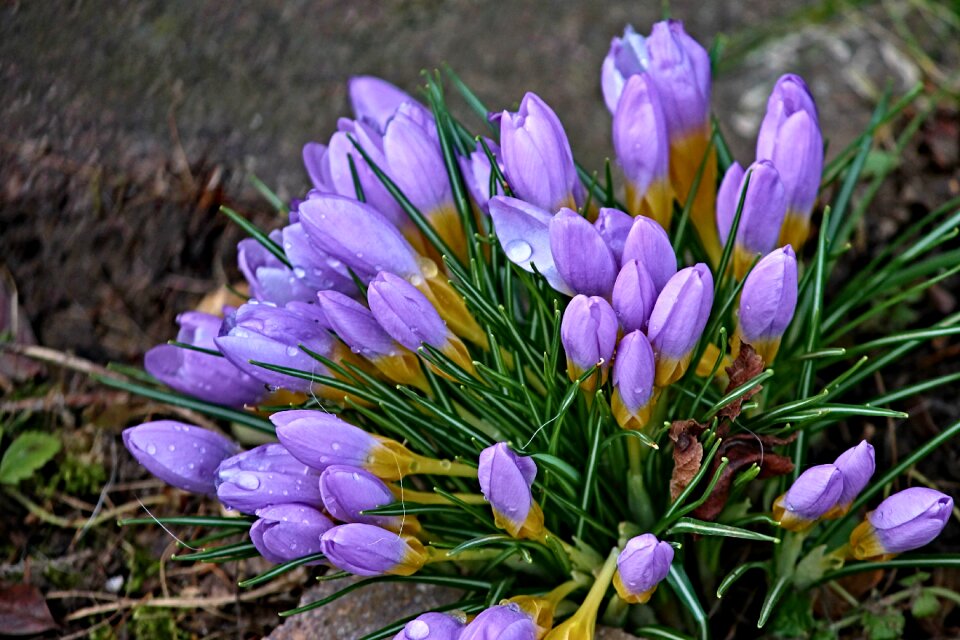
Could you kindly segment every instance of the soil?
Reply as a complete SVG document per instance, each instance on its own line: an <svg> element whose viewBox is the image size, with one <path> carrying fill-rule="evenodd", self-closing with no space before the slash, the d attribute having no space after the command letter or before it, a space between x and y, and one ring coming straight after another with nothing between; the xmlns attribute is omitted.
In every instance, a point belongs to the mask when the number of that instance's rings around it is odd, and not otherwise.
<svg viewBox="0 0 960 640"><path fill-rule="evenodd" d="M598 71L610 39L629 21L641 31L660 16L660 3L530 1L504 4L457 0L256 3L75 1L70 3L8 2L0 6L0 258L19 290L19 302L39 344L104 364L113 361L138 365L144 350L173 336L173 318L219 286L236 280L235 245L243 233L216 211L226 203L267 229L280 222L248 182L255 174L286 200L308 188L299 153L304 142L324 139L348 110L344 83L351 74L376 73L415 93L420 70L448 62L491 108L509 108L533 90L554 106L568 130L576 156L588 167L599 167L610 152L609 119L600 97ZM140 596L234 599L236 579L266 568L257 564L183 566L168 561L176 543L157 528L117 529L106 525L83 528L90 513L117 508L117 516L142 515L139 499L160 515L209 509L210 505L163 489L127 458L118 441L119 428L158 411L158 406L93 387L85 378L54 368L10 372L0 366L0 417L22 414L33 428L63 431L66 448L60 459L103 473L85 484L58 475L21 486L28 499L72 525L53 524L8 495L0 495L0 538L4 541L0 580L30 582L42 590L64 636L113 628L121 638L172 624L198 637L259 637L278 624L274 612L297 605L304 573L250 603L185 611L132 609ZM923 28L925 55L918 55L879 7L811 10L807 2L707 3L672 1L671 10L703 43L725 36L728 48L715 83L714 107L737 158L747 164L768 91L780 73L803 74L817 99L831 156L861 132L884 85L901 95L918 80L934 85L958 65L958 40L935 25ZM960 193L960 127L955 103L943 105L925 125L857 236L851 265L894 236L903 225ZM915 416L899 447L905 450L958 418L957 385L939 395L919 397L907 410ZM956 341L926 348L875 384L893 388L924 376L956 371ZM956 444L930 459L921 472L957 495ZM956 278L928 294L937 318L956 308ZM376 592L323 614L376 613L386 596ZM844 425L843 442L889 425ZM97 603L105 606L104 616L76 614ZM297 637L299 621L276 637ZM958 543L955 525L947 544ZM820 444L828 452L844 443ZM885 465L898 453L883 452Z"/></svg>

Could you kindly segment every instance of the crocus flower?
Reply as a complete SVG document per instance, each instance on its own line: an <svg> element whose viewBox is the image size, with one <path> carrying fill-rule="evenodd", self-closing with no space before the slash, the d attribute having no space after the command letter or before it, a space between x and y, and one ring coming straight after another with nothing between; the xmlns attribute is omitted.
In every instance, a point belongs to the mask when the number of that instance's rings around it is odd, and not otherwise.
<svg viewBox="0 0 960 640"><path fill-rule="evenodd" d="M221 461L237 452L239 448L234 442L222 435L206 429L170 420L162 420L142 424L138 426L125 429L122 434L124 445L137 461L155 476L172 486L186 491L210 495L215 494L215 472Z"/></svg>
<svg viewBox="0 0 960 640"><path fill-rule="evenodd" d="M257 300L282 305L295 300L310 301L317 290L296 276L293 270L284 264L257 240L253 238L246 238L238 243L237 261L239 269L249 284L251 297ZM270 233L270 238L280 246L282 240L282 232L277 230Z"/></svg>
<svg viewBox="0 0 960 640"><path fill-rule="evenodd" d="M672 213L672 193L669 174L669 156L670 148L665 118L656 86L647 73L629 76L613 118L613 142L618 162L623 169L626 179L626 206L632 214L642 214L652 218L665 228L669 230Z"/></svg>
<svg viewBox="0 0 960 640"><path fill-rule="evenodd" d="M308 505L291 503L271 506L260 509L256 513L259 519L253 524L250 530L251 541L263 557L271 562L279 564L321 552L321 536L333 526L332 522L318 510ZM322 564L324 560L318 559L306 564L311 565Z"/></svg>
<svg viewBox="0 0 960 640"><path fill-rule="evenodd" d="M276 372L252 363L257 362L285 367L319 375L327 375L327 368L298 347L302 345L319 354L330 357L335 343L326 329L325 320L318 306L291 301L284 308L264 303L248 303L240 307L236 312L232 327L224 334L215 339L216 345L228 360L241 370L271 386L296 391L308 392L314 384L309 380Z"/></svg>
<svg viewBox="0 0 960 640"><path fill-rule="evenodd" d="M605 380L609 369L617 339L618 326L617 317L613 309L605 299L596 296L590 297L581 294L573 298L564 312L561 324L561 339L567 359L567 371L571 381L577 381L589 368L599 365L601 385ZM596 376L592 376L582 384L590 391L596 388Z"/></svg>
<svg viewBox="0 0 960 640"><path fill-rule="evenodd" d="M646 70L649 60L645 38L636 32L631 25L626 25L623 36L613 38L608 53L603 62L601 70L601 86L606 106L611 114L615 114L622 93L629 78L637 74L641 74Z"/></svg>
<svg viewBox="0 0 960 640"><path fill-rule="evenodd" d="M801 247L809 232L809 219L816 199L822 172L824 157L823 143L816 106L807 86L799 76L788 74L778 80L768 100L767 110L758 135L757 148L757 158L771 160L777 168L784 184L787 211L780 237L780 244L791 244L796 247Z"/></svg>
<svg viewBox="0 0 960 640"><path fill-rule="evenodd" d="M361 512L390 504L396 501L393 493L383 481L367 471L357 467L341 465L333 465L326 468L320 476L319 486L325 508L336 519L345 522L357 522L374 525L398 532L405 528L408 533L418 528L414 517L365 515Z"/></svg>
<svg viewBox="0 0 960 640"><path fill-rule="evenodd" d="M554 290L573 296L573 291L560 275L551 250L549 228L553 215L545 210L515 198L503 196L495 196L489 200L489 210L498 239L508 260L529 272L536 271L543 275Z"/></svg>
<svg viewBox="0 0 960 640"><path fill-rule="evenodd" d="M537 473L537 466L532 458L517 456L506 443L502 442L486 448L481 452L479 459L478 477L483 495L491 505L497 526L507 531L512 537L536 539L543 534L543 515L539 506L532 498L531 487Z"/></svg>
<svg viewBox="0 0 960 640"><path fill-rule="evenodd" d="M648 602L659 584L667 575L674 557L674 550L668 543L660 541L652 534L647 533L630 539L619 555L617 561L617 570L613 582L620 597L627 602L633 604L640 604Z"/></svg>
<svg viewBox="0 0 960 640"><path fill-rule="evenodd" d="M901 553L922 547L934 540L942 531L951 516L954 502L952 498L938 491L923 487L912 487L891 495L873 511L868 513L865 520L851 532L850 545L853 556L860 560Z"/></svg>
<svg viewBox="0 0 960 640"><path fill-rule="evenodd" d="M867 485L875 470L875 454L873 446L865 440L842 453L833 463L841 472L843 477L843 489L837 503L837 507L826 517L838 517L848 512L852 503L857 496Z"/></svg>
<svg viewBox="0 0 960 640"><path fill-rule="evenodd" d="M582 216L570 209L564 207L552 219L549 224L549 234L551 251L558 271L563 280L577 293L594 296L610 297L617 272L617 265L613 254L596 228Z"/></svg>
<svg viewBox="0 0 960 640"><path fill-rule="evenodd" d="M619 342L613 368L613 393L611 405L614 416L621 427L626 429L641 430L649 421L656 398L654 386L656 369L656 364L653 350L646 336L638 329L625 335Z"/></svg>
<svg viewBox="0 0 960 640"><path fill-rule="evenodd" d="M798 287L797 262L792 247L786 246L772 252L760 260L745 280L740 299L737 338L751 345L767 364L772 362L778 350L781 340L793 317L797 303Z"/></svg>
<svg viewBox="0 0 960 640"><path fill-rule="evenodd" d="M320 537L321 549L331 564L340 569L360 576L397 575L413 575L426 563L427 556L423 546L417 539L410 536L402 536L374 525L359 523L350 523L332 527Z"/></svg>
<svg viewBox="0 0 960 640"><path fill-rule="evenodd" d="M709 56L706 50L686 33L681 22L670 20L656 23L645 43L649 58L647 73L652 77L659 95L670 141L669 170L672 190L682 205L687 201L700 166L706 157L699 188L696 193L691 210L691 219L712 262L718 262L721 252L714 221L714 186L717 173L716 154L708 150L711 135L710 118L711 77Z"/></svg>
<svg viewBox="0 0 960 640"><path fill-rule="evenodd" d="M803 472L786 492L775 501L773 507L773 515L783 528L793 531L802 531L811 527L819 519L836 506L844 488L843 473L831 463L812 467Z"/></svg>
<svg viewBox="0 0 960 640"><path fill-rule="evenodd" d="M460 619L449 614L434 612L427 612L408 622L398 634L392 640L458 640L465 623Z"/></svg>
<svg viewBox="0 0 960 640"><path fill-rule="evenodd" d="M342 262L328 255L311 242L301 223L294 223L283 228L281 238L284 251L293 268L293 274L297 281L308 288L311 294L309 298L295 298L307 302L313 302L317 291L330 290L356 295L357 287ZM279 304L283 304L276 300L268 300Z"/></svg>
<svg viewBox="0 0 960 640"><path fill-rule="evenodd" d="M458 157L458 162L467 188L471 197L482 212L488 212L488 201L497 191L491 192L491 177L492 169L490 160L481 143L477 142L475 150L465 157ZM500 147L492 140L485 138L484 140L502 172L504 168L500 156ZM493 188L496 189L496 182Z"/></svg>
<svg viewBox="0 0 960 640"><path fill-rule="evenodd" d="M396 86L380 78L372 76L355 76L349 79L348 88L348 93L350 104L356 118L368 123L382 131L386 128L387 123L401 105L407 103L414 105L420 105L413 97Z"/></svg>
<svg viewBox="0 0 960 640"><path fill-rule="evenodd" d="M784 187L777 169L770 161L763 160L753 163L744 173L735 162L724 177L717 200L717 225L721 242L726 244L741 197L743 205L734 243L733 265L736 278L743 278L757 254L766 255L776 246L786 209ZM729 185L739 178L739 187L735 189Z"/></svg>
<svg viewBox="0 0 960 640"><path fill-rule="evenodd" d="M454 254L462 259L466 256L466 239L459 215L453 203L452 189L432 119L426 120L411 104L403 104L387 125L382 142L389 175L408 199L427 219Z"/></svg>
<svg viewBox="0 0 960 640"><path fill-rule="evenodd" d="M493 606L482 612L464 628L457 640L536 640L539 630L531 616L515 604Z"/></svg>
<svg viewBox="0 0 960 640"><path fill-rule="evenodd" d="M647 269L639 260L633 259L625 262L614 285L612 297L612 305L618 319L625 332L631 332L637 330L646 330L649 318L657 297L657 290Z"/></svg>
<svg viewBox="0 0 960 640"><path fill-rule="evenodd" d="M422 277L417 253L396 227L381 213L369 205L341 196L326 194L318 194L301 203L299 210L300 220L310 239L331 257L349 267L364 281L369 281L380 271L385 270L405 278Z"/></svg>
<svg viewBox="0 0 960 640"><path fill-rule="evenodd" d="M342 420L335 415L313 410L291 410L272 414L270 418L276 427L277 437L293 456L308 466L321 471L332 465L343 465L363 468L384 480L396 480L408 474L415 457L410 451L395 441L371 434Z"/></svg>
<svg viewBox="0 0 960 640"><path fill-rule="evenodd" d="M333 291L321 291L318 295L320 305L330 327L351 350L367 359L380 371L394 382L422 387L425 383L418 359L388 335L374 317L370 310L355 300L343 294Z"/></svg>
<svg viewBox="0 0 960 640"><path fill-rule="evenodd" d="M295 458L282 444L269 443L235 455L222 461L215 472L217 498L226 506L244 513L255 513L260 509L275 504L298 503L317 506L323 504L318 483L319 472Z"/></svg>
<svg viewBox="0 0 960 640"><path fill-rule="evenodd" d="M521 102L518 113L504 111L500 119L501 132L500 141L505 173L510 187L518 197L541 209L554 212L563 207L576 208L575 195L578 180L568 139L562 125L554 112L543 100L533 93L527 93Z"/></svg>
<svg viewBox="0 0 960 640"><path fill-rule="evenodd" d="M624 212L614 208L601 208L594 224L596 229L614 256L617 265L621 263L625 242L634 222L634 218Z"/></svg>
<svg viewBox="0 0 960 640"><path fill-rule="evenodd" d="M637 216L624 243L622 262L624 264L631 260L638 260L646 269L649 274L658 293L663 289L666 284L677 271L677 259L666 231L655 221L644 216Z"/></svg>
<svg viewBox="0 0 960 640"><path fill-rule="evenodd" d="M239 406L256 403L265 393L263 383L239 369L226 358L176 346L163 344L152 348L145 354L144 365L148 373L176 391L211 403L232 406ZM180 327L176 341L201 348L217 350L215 340L220 330L223 320L217 316L195 311L181 313L176 319Z"/></svg>
<svg viewBox="0 0 960 640"><path fill-rule="evenodd" d="M656 356L656 386L663 387L679 379L687 369L694 348L708 321L713 301L713 277L708 267L703 262L678 272L668 281L659 295L650 316L647 333Z"/></svg>
<svg viewBox="0 0 960 640"><path fill-rule="evenodd" d="M474 372L472 361L464 345L449 329L431 302L415 287L404 279L387 272L381 272L370 284L368 290L368 303L373 316L389 336L408 349L415 351L426 344L440 351L467 372Z"/></svg>

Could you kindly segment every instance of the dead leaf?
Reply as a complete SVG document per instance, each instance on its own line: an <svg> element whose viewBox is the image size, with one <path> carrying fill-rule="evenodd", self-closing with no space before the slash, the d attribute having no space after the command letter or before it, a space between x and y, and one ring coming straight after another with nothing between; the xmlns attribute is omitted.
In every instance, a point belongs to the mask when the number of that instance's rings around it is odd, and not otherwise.
<svg viewBox="0 0 960 640"><path fill-rule="evenodd" d="M773 452L774 447L786 445L795 439L796 435L785 439L767 435L737 434L723 440L712 464L712 470L714 474L725 456L729 461L708 499L692 513L693 517L713 522L726 505L735 476L755 463L759 465L761 470L758 477L763 478L773 477L789 473L795 468L790 458Z"/></svg>
<svg viewBox="0 0 960 640"><path fill-rule="evenodd" d="M674 466L670 482L671 501L675 501L692 480L700 468L703 456L703 447L698 438L707 427L692 419L684 421L675 421L671 426L668 434L674 445L673 454Z"/></svg>
<svg viewBox="0 0 960 640"><path fill-rule="evenodd" d="M764 362L751 345L741 341L738 356L726 370L729 380L725 394L745 384L762 372L764 368ZM721 418L725 418L732 422L741 414L742 404L762 389L762 385L757 385L744 395L721 409L718 414Z"/></svg>
<svg viewBox="0 0 960 640"><path fill-rule="evenodd" d="M43 596L36 587L26 584L17 584L7 587L0 587L0 629L4 635L35 635L58 627L57 623L53 619L45 600Z"/></svg>

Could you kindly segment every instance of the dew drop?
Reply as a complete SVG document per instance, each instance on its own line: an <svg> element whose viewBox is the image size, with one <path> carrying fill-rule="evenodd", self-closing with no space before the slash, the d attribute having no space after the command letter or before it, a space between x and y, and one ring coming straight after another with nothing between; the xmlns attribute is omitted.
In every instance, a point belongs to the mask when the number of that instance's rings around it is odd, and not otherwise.
<svg viewBox="0 0 960 640"><path fill-rule="evenodd" d="M302 279L306 277L306 271L301 267L295 267L294 270L294 275L298 278Z"/></svg>
<svg viewBox="0 0 960 640"><path fill-rule="evenodd" d="M335 258L331 257L326 260L327 265L332 269L336 269L340 268L342 264L340 260Z"/></svg>
<svg viewBox="0 0 960 640"><path fill-rule="evenodd" d="M331 449L334 451L336 451L340 450L341 446L339 443L335 442L334 441L331 445Z"/></svg>
<svg viewBox="0 0 960 640"><path fill-rule="evenodd" d="M520 239L516 239L511 241L506 245L505 250L507 257L514 263L526 261L532 256L533 250L531 245L527 241Z"/></svg>
<svg viewBox="0 0 960 640"><path fill-rule="evenodd" d="M421 620L414 620L409 623L404 630L405 635L411 640L422 640L427 639L430 633L430 629L427 623Z"/></svg>
<svg viewBox="0 0 960 640"><path fill-rule="evenodd" d="M294 357L298 355L299 351L298 347L292 346L288 346L286 350L286 354L290 357Z"/></svg>
<svg viewBox="0 0 960 640"><path fill-rule="evenodd" d="M172 452L173 452L177 449L176 448L174 444L171 444L168 446L168 450Z"/></svg>
<svg viewBox="0 0 960 640"><path fill-rule="evenodd" d="M252 491L257 490L260 486L260 479L255 475L246 473L238 474L235 479L236 484L243 489Z"/></svg>
<svg viewBox="0 0 960 640"><path fill-rule="evenodd" d="M157 451L157 447L153 444L149 444L146 448L147 453L150 455L155 455Z"/></svg>

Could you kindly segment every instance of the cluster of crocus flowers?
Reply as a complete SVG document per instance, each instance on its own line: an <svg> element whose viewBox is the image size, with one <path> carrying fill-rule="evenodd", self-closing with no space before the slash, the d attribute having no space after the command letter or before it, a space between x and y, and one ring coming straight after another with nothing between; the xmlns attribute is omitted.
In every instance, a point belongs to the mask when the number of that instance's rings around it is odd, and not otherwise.
<svg viewBox="0 0 960 640"><path fill-rule="evenodd" d="M953 509L953 499L939 491L923 487L913 487L892 494L869 513L850 535L848 552L851 557L860 560L888 557L924 546L937 537L946 525ZM802 532L808 530L821 520L835 519L848 513L854 500L867 485L875 470L874 448L864 440L860 444L842 453L833 463L813 466L800 475L787 492L774 502L774 517L788 530Z"/></svg>
<svg viewBox="0 0 960 640"><path fill-rule="evenodd" d="M465 136L431 93L431 108L383 80L360 76L349 83L354 118L342 118L330 140L305 144L302 157L313 188L290 205L283 228L238 244L238 264L250 298L215 315L193 311L180 315L177 344L160 345L146 355L146 369L159 381L187 396L268 416L277 440L247 450L214 431L171 421L149 422L123 432L126 447L150 471L176 488L217 498L230 517L244 513L253 547L274 564L305 560L360 576L430 574L435 563L497 558L494 568L519 550L553 554L569 578L492 604L476 616L430 612L407 622L397 640L590 640L603 602L615 608L648 602L663 579L678 576L670 527L614 539L611 507L598 517L585 511L617 490L555 455L561 439L586 433L549 432L550 449L538 448L542 431L568 411L596 422L589 439L596 475L625 441L630 513L637 522L633 489L645 474L638 441L656 446L651 425L664 419L675 398L690 394L689 374L720 363L713 339L729 326L731 356L750 344L766 365L774 361L798 305L798 250L807 238L824 156L815 105L802 79L783 76L770 95L753 165L730 164L717 191L717 155L712 149L710 57L677 21L663 21L645 38L628 27L603 62L601 85L612 119L613 147L626 181L622 200L581 178L561 119L541 97L528 92L515 110L487 114L495 139ZM798 533L848 512L874 471L873 448L865 441L830 464L808 468L773 507L780 526ZM848 552L859 559L895 554L929 542L942 528L953 501L935 491L911 489L888 498L852 533ZM684 243L673 214L687 205L698 239ZM485 529L461 534L448 519L460 507ZM581 512L576 537L565 524L554 517L557 503ZM607 558L584 540L609 536ZM720 269L723 246L733 249L727 270ZM695 380L703 400L710 386Z"/></svg>

